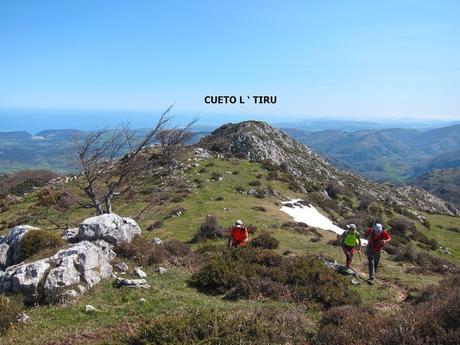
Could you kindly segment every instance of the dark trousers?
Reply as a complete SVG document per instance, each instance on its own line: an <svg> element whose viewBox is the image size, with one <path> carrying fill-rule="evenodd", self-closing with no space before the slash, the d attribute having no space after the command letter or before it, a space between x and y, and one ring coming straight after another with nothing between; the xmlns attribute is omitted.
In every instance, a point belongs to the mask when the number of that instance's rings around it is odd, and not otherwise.
<svg viewBox="0 0 460 345"><path fill-rule="evenodd" d="M380 251L376 252L369 247L368 247L366 251L366 253L368 260L368 264L369 278L373 279L376 273L380 259L381 253Z"/></svg>

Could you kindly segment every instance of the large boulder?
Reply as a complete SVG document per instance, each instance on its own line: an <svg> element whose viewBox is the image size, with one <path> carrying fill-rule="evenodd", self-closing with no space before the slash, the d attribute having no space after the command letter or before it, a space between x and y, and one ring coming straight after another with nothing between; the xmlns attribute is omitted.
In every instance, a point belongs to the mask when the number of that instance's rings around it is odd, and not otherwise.
<svg viewBox="0 0 460 345"><path fill-rule="evenodd" d="M93 242L83 241L60 250L54 255L48 258L28 263L24 263L8 267L0 279L0 292L17 293L22 293L28 302L33 302L40 301L51 302L77 294L76 287L79 292L82 292L98 283L103 279L111 277L112 269L110 262L115 256L110 245L102 241Z"/></svg>
<svg viewBox="0 0 460 345"><path fill-rule="evenodd" d="M20 248L20 244L21 240L25 234L31 230L40 230L37 228L32 226L26 225L19 225L12 228L8 234L0 239L0 269L3 269L11 265L16 264L22 261L23 259Z"/></svg>
<svg viewBox="0 0 460 345"><path fill-rule="evenodd" d="M78 236L79 240L86 240L90 241L99 240L103 240L115 245L118 245L123 242L131 242L134 237L141 235L141 229L133 219L129 218L123 218L113 213L111 214L105 214L89 218L80 223Z"/></svg>
<svg viewBox="0 0 460 345"><path fill-rule="evenodd" d="M50 263L48 259L44 259L32 262L20 264L8 267L1 278L0 283L0 291L4 292L21 293L25 296L27 300L37 300L40 292L39 285L46 275L47 272L50 267Z"/></svg>

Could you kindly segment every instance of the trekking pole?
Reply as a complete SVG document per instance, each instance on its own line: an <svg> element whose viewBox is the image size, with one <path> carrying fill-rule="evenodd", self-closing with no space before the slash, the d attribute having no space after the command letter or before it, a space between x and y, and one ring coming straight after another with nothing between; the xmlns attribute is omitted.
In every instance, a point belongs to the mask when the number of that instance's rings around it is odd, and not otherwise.
<svg viewBox="0 0 460 345"><path fill-rule="evenodd" d="M379 212L380 212L380 208L377 208L377 210L372 226L372 230L373 230L376 224Z"/></svg>

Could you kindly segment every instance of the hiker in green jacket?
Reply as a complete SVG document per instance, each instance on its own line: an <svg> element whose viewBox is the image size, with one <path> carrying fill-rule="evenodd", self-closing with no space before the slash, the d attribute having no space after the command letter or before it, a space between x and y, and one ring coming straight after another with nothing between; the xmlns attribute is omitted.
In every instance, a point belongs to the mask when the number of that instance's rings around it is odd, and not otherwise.
<svg viewBox="0 0 460 345"><path fill-rule="evenodd" d="M361 242L360 235L355 224L347 224L347 229L339 238L341 246L346 257L346 268L350 268L352 262L353 256L356 250L361 251Z"/></svg>

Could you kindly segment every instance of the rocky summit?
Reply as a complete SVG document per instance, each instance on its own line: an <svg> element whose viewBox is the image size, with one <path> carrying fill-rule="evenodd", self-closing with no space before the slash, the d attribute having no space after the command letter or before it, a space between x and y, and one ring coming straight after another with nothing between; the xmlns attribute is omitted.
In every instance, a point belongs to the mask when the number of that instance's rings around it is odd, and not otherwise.
<svg viewBox="0 0 460 345"><path fill-rule="evenodd" d="M360 198L371 199L393 205L405 206L429 212L451 215L460 215L459 211L452 205L438 198L423 190L410 186L399 187L394 185L377 183L362 177L350 171L338 169L308 147L289 137L286 133L272 127L265 122L255 121L247 121L235 124L226 124L220 127L207 136L201 139L197 146L203 147L224 154L228 153L255 161L268 161L284 168L297 178L303 189L310 190L312 185L325 187L327 184L334 183L348 188Z"/></svg>

